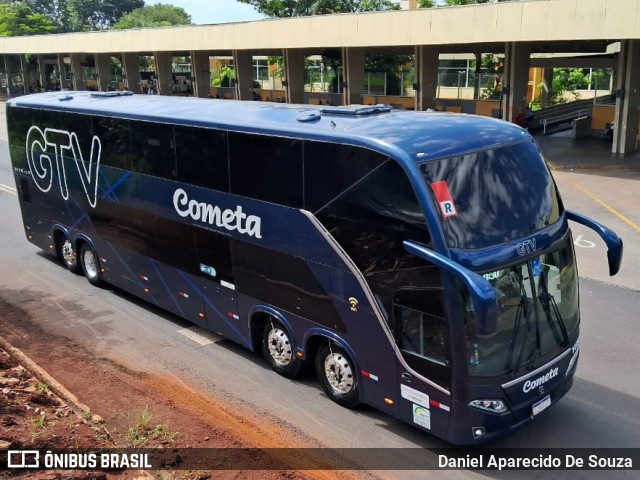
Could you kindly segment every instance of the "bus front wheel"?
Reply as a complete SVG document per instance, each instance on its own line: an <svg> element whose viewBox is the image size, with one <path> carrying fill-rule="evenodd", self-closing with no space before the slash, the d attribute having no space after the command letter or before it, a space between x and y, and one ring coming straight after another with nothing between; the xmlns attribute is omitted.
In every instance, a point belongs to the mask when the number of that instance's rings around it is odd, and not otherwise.
<svg viewBox="0 0 640 480"><path fill-rule="evenodd" d="M87 243L83 243L80 252L80 256L82 268L84 275L91 284L98 287L102 282L102 278L97 254L91 245Z"/></svg>
<svg viewBox="0 0 640 480"><path fill-rule="evenodd" d="M319 379L326 394L335 402L347 408L355 408L359 403L359 395L357 377L354 364L344 350L331 342L327 342L318 350L316 358L316 371Z"/></svg>
<svg viewBox="0 0 640 480"><path fill-rule="evenodd" d="M296 357L289 334L285 327L278 322L271 318L266 322L263 332L262 349L263 355L273 370L284 377L290 378L294 378L300 373L302 366L302 361Z"/></svg>

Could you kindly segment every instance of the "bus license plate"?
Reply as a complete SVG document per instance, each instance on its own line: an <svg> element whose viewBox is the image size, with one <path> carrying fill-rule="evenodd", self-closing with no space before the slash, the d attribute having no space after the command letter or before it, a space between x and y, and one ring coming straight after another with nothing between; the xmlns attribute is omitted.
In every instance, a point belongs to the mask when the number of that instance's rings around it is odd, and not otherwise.
<svg viewBox="0 0 640 480"><path fill-rule="evenodd" d="M539 401L535 403L532 407L532 416L535 416L540 413L551 405L551 400L550 395L547 395L546 397Z"/></svg>

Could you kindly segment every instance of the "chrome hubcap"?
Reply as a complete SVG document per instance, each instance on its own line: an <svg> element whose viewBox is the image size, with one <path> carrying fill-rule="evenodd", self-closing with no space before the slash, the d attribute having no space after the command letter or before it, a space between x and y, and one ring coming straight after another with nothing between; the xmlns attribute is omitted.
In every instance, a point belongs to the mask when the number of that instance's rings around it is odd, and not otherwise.
<svg viewBox="0 0 640 480"><path fill-rule="evenodd" d="M286 332L281 329L276 327L271 329L268 335L268 348L270 355L278 366L286 366L291 363L293 356L291 345Z"/></svg>
<svg viewBox="0 0 640 480"><path fill-rule="evenodd" d="M62 256L64 261L68 266L73 267L76 265L76 254L74 250L73 245L69 239L65 239L63 243L61 248Z"/></svg>
<svg viewBox="0 0 640 480"><path fill-rule="evenodd" d="M92 251L88 250L84 253L83 261L85 269L87 276L91 278L95 278L98 273L97 267L94 255Z"/></svg>
<svg viewBox="0 0 640 480"><path fill-rule="evenodd" d="M324 371L329 384L336 393L343 394L349 393L354 387L354 381L355 381L352 368L349 362L345 356L339 353L335 353L331 352L326 358L324 362Z"/></svg>

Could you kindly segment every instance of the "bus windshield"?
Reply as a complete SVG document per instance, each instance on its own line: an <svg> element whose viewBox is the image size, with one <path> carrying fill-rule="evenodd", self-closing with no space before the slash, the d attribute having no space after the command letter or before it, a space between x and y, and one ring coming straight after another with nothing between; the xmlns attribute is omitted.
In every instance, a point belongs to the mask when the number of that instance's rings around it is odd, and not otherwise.
<svg viewBox="0 0 640 480"><path fill-rule="evenodd" d="M422 163L420 167L425 182L436 204L437 209L443 211L442 228L449 247L463 249L480 249L525 236L555 222L563 211L551 175L536 145L531 140L507 146L470 153L455 157ZM442 195L452 202L452 209L449 213L444 208Z"/></svg>
<svg viewBox="0 0 640 480"><path fill-rule="evenodd" d="M514 266L483 274L495 289L499 308L498 324L495 333L483 336L475 334L473 315L468 298L464 298L467 353L469 374L473 376L492 376L508 373L515 375L522 374L524 369L529 370L536 368L558 355L576 339L579 325L578 294L578 283L571 238L569 234L559 249L546 253L535 259Z"/></svg>

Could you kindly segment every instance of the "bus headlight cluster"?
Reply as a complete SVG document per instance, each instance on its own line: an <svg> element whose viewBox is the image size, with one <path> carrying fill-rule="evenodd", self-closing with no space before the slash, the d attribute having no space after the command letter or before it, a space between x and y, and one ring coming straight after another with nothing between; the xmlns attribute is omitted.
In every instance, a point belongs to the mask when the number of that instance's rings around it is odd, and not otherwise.
<svg viewBox="0 0 640 480"><path fill-rule="evenodd" d="M507 408L503 400L481 399L483 400L474 400L469 403L469 406L485 411L498 414L506 412Z"/></svg>

